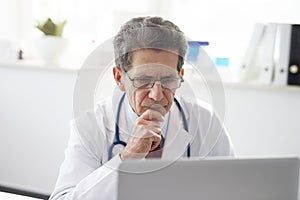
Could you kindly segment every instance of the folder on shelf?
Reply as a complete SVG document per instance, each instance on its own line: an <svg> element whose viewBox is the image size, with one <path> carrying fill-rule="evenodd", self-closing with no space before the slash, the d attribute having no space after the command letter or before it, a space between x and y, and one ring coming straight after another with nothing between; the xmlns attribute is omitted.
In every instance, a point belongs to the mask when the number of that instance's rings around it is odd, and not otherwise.
<svg viewBox="0 0 300 200"><path fill-rule="evenodd" d="M274 66L274 51L275 43L277 28L277 24L275 23L271 23L267 25L266 26L263 36L262 47L260 64L259 69L260 67L259 75L259 79L261 83L265 84L269 84L272 82Z"/></svg>
<svg viewBox="0 0 300 200"><path fill-rule="evenodd" d="M240 69L240 80L243 81L247 80L251 78L251 76L254 76L258 70L256 65L255 63L257 58L257 54L260 44L261 46L263 34L265 29L265 25L261 23L256 23L254 29L254 30L245 53Z"/></svg>
<svg viewBox="0 0 300 200"><path fill-rule="evenodd" d="M291 41L290 48L289 66L288 75L288 85L300 85L300 25L292 25Z"/></svg>
<svg viewBox="0 0 300 200"><path fill-rule="evenodd" d="M290 24L278 24L277 27L277 35L276 39L275 44L274 63L275 61L274 82L272 82L276 85L287 85L288 70L290 54L291 33L292 25Z"/></svg>

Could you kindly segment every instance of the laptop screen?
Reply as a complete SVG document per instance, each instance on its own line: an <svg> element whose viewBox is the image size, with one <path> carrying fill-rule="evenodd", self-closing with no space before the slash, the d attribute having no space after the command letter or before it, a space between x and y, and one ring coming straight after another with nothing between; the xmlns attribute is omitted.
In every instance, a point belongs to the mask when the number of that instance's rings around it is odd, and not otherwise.
<svg viewBox="0 0 300 200"><path fill-rule="evenodd" d="M276 200L281 200L286 199L293 200L297 200L299 176L299 159L296 157L286 157L282 158L241 158L237 159L223 158L217 158L201 160L199 159L190 159L178 160L174 162L161 160L126 161L121 163L119 169L118 196L118 200L144 199L142 200L165 199L179 200L186 199L235 200L265 200L269 199Z"/></svg>

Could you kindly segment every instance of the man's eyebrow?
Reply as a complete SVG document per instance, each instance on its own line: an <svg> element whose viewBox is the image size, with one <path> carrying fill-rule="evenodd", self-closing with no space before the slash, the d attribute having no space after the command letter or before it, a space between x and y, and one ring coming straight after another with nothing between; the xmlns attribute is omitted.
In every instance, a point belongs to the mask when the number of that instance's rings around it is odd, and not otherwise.
<svg viewBox="0 0 300 200"><path fill-rule="evenodd" d="M137 74L133 76L136 78L150 78L155 79L155 76L148 75L145 73L139 73L141 74L137 73ZM169 75L162 76L159 78L178 78L177 74L167 74Z"/></svg>
<svg viewBox="0 0 300 200"><path fill-rule="evenodd" d="M172 75L169 75L161 77L162 78L176 78L176 76Z"/></svg>
<svg viewBox="0 0 300 200"><path fill-rule="evenodd" d="M157 79L155 77L146 75L144 76L138 76L135 78L148 79ZM174 78L178 78L176 76L172 75L168 75L160 77L160 79L165 79Z"/></svg>

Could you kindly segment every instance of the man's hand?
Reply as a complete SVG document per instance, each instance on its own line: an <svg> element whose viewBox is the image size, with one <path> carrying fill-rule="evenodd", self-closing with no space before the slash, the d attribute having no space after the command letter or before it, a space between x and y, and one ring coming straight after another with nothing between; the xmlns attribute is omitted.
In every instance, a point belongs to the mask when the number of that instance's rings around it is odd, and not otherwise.
<svg viewBox="0 0 300 200"><path fill-rule="evenodd" d="M144 158L148 153L156 148L160 144L161 138L161 131L160 122L164 122L164 118L161 112L152 109L148 109L137 119L133 128L131 135L128 140L126 147L121 152L120 156L122 160L131 159Z"/></svg>

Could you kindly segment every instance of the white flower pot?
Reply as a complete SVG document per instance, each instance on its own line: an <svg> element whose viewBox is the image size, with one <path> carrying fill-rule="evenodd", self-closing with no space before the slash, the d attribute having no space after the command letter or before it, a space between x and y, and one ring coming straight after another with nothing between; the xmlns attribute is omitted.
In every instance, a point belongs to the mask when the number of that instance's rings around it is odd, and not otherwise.
<svg viewBox="0 0 300 200"><path fill-rule="evenodd" d="M45 62L45 64L52 64L59 65L64 55L68 45L68 40L64 38L60 37L52 36L45 36L35 41L37 56Z"/></svg>

